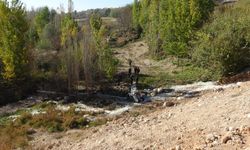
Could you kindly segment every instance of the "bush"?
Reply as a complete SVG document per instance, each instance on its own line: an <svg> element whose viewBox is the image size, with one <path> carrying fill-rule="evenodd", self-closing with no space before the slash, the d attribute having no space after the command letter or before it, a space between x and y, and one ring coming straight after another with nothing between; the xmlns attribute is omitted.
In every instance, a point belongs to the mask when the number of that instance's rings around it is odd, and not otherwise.
<svg viewBox="0 0 250 150"><path fill-rule="evenodd" d="M0 148L4 150L15 149L20 148L24 148L29 145L28 144L28 143L27 128L26 126L16 126L12 124L11 124L4 126L0 126Z"/></svg>
<svg viewBox="0 0 250 150"><path fill-rule="evenodd" d="M238 2L235 6L227 7L223 6L223 9L217 8L224 11L216 11L216 12L210 22L205 25L201 31L197 33L197 39L194 43L194 50L192 56L194 63L200 67L207 68L220 76L227 76L235 74L243 70L244 68L249 67L250 59L250 15L250 0Z"/></svg>
<svg viewBox="0 0 250 150"><path fill-rule="evenodd" d="M0 78L0 105L4 105L10 103L16 102L16 101L24 99L28 94L32 94L36 89L35 87L35 83L32 78L26 77L25 78L17 80L8 81L2 80Z"/></svg>

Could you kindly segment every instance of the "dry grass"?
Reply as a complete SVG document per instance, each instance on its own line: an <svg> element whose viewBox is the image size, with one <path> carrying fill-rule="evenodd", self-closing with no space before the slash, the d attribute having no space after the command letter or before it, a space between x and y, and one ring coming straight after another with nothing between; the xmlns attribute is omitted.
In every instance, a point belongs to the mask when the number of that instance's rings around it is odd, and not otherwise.
<svg viewBox="0 0 250 150"><path fill-rule="evenodd" d="M11 125L3 126L0 129L0 146L1 150L9 150L17 148L23 148L27 146L28 146L28 140L29 138L27 134L28 127L26 126L16 126L13 124L9 124Z"/></svg>
<svg viewBox="0 0 250 150"><path fill-rule="evenodd" d="M3 118L4 124L0 124L0 150L9 150L19 148L23 148L27 149L29 140L30 140L30 135L34 133L28 131L31 129L36 129L37 131L58 132L65 131L71 129L83 129L87 127L99 126L105 124L107 121L104 116L95 113L81 112L76 112L74 107L67 111L56 110L54 105L43 105L35 106L40 108L43 107L46 113L42 113L37 115L31 115L28 111L23 111L20 115L14 122L10 118L7 122L6 119L7 117ZM90 116L94 116L98 119L90 120L86 117L83 116L87 114Z"/></svg>

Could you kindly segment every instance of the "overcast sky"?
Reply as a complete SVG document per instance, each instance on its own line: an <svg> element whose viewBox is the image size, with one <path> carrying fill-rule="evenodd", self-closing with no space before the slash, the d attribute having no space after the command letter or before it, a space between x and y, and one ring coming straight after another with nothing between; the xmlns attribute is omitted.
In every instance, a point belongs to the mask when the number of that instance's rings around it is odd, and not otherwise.
<svg viewBox="0 0 250 150"><path fill-rule="evenodd" d="M75 10L79 11L96 8L103 8L116 7L125 6L125 5L133 2L133 0L73 0ZM60 5L61 4L63 5L65 10L67 10L68 0L21 0L25 5L28 10L29 10L33 7L36 8L44 6L49 6L47 7L52 8L57 9Z"/></svg>

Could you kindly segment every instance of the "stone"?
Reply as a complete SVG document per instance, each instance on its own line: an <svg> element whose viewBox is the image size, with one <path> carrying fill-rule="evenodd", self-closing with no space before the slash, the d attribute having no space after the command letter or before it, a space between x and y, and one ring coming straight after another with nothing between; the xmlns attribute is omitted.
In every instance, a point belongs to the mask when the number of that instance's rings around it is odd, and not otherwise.
<svg viewBox="0 0 250 150"><path fill-rule="evenodd" d="M171 107L175 105L175 103L170 101L166 101L168 102L164 102L163 107Z"/></svg>
<svg viewBox="0 0 250 150"><path fill-rule="evenodd" d="M183 97L178 97L177 100L183 100L185 98Z"/></svg>
<svg viewBox="0 0 250 150"><path fill-rule="evenodd" d="M52 144L48 146L48 149L53 149L53 148L55 145L56 144Z"/></svg>
<svg viewBox="0 0 250 150"><path fill-rule="evenodd" d="M229 131L231 131L231 132L235 130L235 128L233 127L229 127Z"/></svg>
<svg viewBox="0 0 250 150"><path fill-rule="evenodd" d="M37 132L32 128L29 129L25 132L29 135L34 134Z"/></svg>
<svg viewBox="0 0 250 150"><path fill-rule="evenodd" d="M154 91L149 95L153 97L157 95L156 91Z"/></svg>
<svg viewBox="0 0 250 150"><path fill-rule="evenodd" d="M163 92L163 88L158 88L157 91L159 93Z"/></svg>
<svg viewBox="0 0 250 150"><path fill-rule="evenodd" d="M206 142L208 143L212 143L216 140L218 140L218 137L213 134L208 134L206 137Z"/></svg>
<svg viewBox="0 0 250 150"><path fill-rule="evenodd" d="M175 149L176 150L181 150L181 146L177 145Z"/></svg>
<svg viewBox="0 0 250 150"><path fill-rule="evenodd" d="M232 137L229 135L227 135L222 138L222 142L223 144L227 144L229 140L232 140Z"/></svg>

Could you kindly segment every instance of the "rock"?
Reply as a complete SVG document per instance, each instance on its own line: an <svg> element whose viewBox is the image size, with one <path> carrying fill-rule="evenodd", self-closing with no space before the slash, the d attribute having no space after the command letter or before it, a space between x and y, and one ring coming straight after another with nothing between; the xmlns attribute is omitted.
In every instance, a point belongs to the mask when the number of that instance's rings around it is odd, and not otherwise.
<svg viewBox="0 0 250 150"><path fill-rule="evenodd" d="M97 143L101 144L105 142L105 140L103 139L101 140Z"/></svg>
<svg viewBox="0 0 250 150"><path fill-rule="evenodd" d="M228 141L233 139L232 138L230 135L227 135L222 138L222 142L223 144L227 144Z"/></svg>
<svg viewBox="0 0 250 150"><path fill-rule="evenodd" d="M186 94L185 93L184 98L194 98L196 96L192 94Z"/></svg>
<svg viewBox="0 0 250 150"><path fill-rule="evenodd" d="M214 89L214 92L223 92L225 90L221 87L219 88Z"/></svg>
<svg viewBox="0 0 250 150"><path fill-rule="evenodd" d="M214 147L215 146L219 145L219 142L217 140L212 143Z"/></svg>
<svg viewBox="0 0 250 150"><path fill-rule="evenodd" d="M231 131L231 132L235 130L235 128L233 127L229 127L229 131Z"/></svg>
<svg viewBox="0 0 250 150"><path fill-rule="evenodd" d="M174 115L171 113L170 113L168 114L168 118L170 118Z"/></svg>
<svg viewBox="0 0 250 150"><path fill-rule="evenodd" d="M239 87L241 87L242 83L243 82L238 82L235 84Z"/></svg>
<svg viewBox="0 0 250 150"><path fill-rule="evenodd" d="M29 135L35 134L37 132L32 128L29 129L25 132Z"/></svg>
<svg viewBox="0 0 250 150"><path fill-rule="evenodd" d="M175 149L176 150L181 150L181 146L177 145Z"/></svg>
<svg viewBox="0 0 250 150"><path fill-rule="evenodd" d="M250 112L247 116L250 120Z"/></svg>
<svg viewBox="0 0 250 150"><path fill-rule="evenodd" d="M217 136L213 134L208 134L206 137L206 142L208 143L212 143L217 140L218 140L218 136Z"/></svg>
<svg viewBox="0 0 250 150"><path fill-rule="evenodd" d="M164 102L163 107L171 107L175 105L175 103L171 101L166 101L168 102Z"/></svg>
<svg viewBox="0 0 250 150"><path fill-rule="evenodd" d="M55 145L56 144L52 144L48 146L48 149L53 149L53 148Z"/></svg>
<svg viewBox="0 0 250 150"><path fill-rule="evenodd" d="M183 100L185 98L183 97L178 97L177 100Z"/></svg>
<svg viewBox="0 0 250 150"><path fill-rule="evenodd" d="M177 145L177 146L170 149L171 150L181 150L181 146Z"/></svg>
<svg viewBox="0 0 250 150"><path fill-rule="evenodd" d="M163 88L158 88L157 91L158 93L162 93L163 92Z"/></svg>
<svg viewBox="0 0 250 150"><path fill-rule="evenodd" d="M151 60L146 59L145 61L144 59L144 64L148 66L152 65L150 61Z"/></svg>
<svg viewBox="0 0 250 150"><path fill-rule="evenodd" d="M154 91L149 95L153 97L157 95L156 91Z"/></svg>

